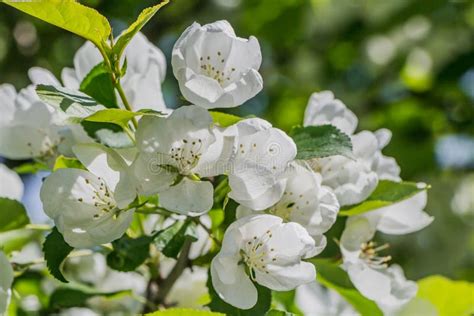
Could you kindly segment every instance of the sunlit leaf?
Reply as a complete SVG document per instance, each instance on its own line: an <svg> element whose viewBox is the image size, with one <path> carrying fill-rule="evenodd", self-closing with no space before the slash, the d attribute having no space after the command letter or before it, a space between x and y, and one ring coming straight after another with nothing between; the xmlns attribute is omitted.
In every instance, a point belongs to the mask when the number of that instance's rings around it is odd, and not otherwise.
<svg viewBox="0 0 474 316"><path fill-rule="evenodd" d="M60 155L56 160L54 166L53 171L55 171L59 169L69 168L73 168L87 170L84 166L79 160L75 158L71 158Z"/></svg>
<svg viewBox="0 0 474 316"><path fill-rule="evenodd" d="M230 114L219 112L214 111L210 111L209 114L210 114L212 118L214 123L223 127L227 127L232 125L244 119L244 118Z"/></svg>

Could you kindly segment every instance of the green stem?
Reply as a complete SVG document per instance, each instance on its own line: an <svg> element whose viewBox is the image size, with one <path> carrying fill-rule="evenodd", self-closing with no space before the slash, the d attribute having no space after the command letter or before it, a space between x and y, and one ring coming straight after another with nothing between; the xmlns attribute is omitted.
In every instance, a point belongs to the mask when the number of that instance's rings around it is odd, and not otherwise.
<svg viewBox="0 0 474 316"><path fill-rule="evenodd" d="M124 91L120 83L120 82L119 78L115 83L115 87L118 92L121 99L125 107L128 111L133 111L132 107L128 101ZM136 130L137 126L138 128L138 123L135 117L133 117L132 120L131 120Z"/></svg>

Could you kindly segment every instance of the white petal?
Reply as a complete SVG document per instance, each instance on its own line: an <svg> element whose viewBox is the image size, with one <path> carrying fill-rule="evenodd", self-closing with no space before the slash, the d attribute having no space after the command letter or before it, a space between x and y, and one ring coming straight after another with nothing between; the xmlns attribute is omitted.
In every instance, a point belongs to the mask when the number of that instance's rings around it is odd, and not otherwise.
<svg viewBox="0 0 474 316"><path fill-rule="evenodd" d="M256 271L256 281L260 284L273 290L278 291L287 291L295 289L297 286L311 282L316 279L316 270L314 264L307 262L300 262L293 265L287 265L282 267L275 265L268 265L268 274Z"/></svg>
<svg viewBox="0 0 474 316"><path fill-rule="evenodd" d="M404 273L401 267L397 265L393 265L386 269L385 273L391 280L391 290L389 295L385 296L379 300L375 301L385 314L395 314L399 310L412 299L416 296L418 288L416 282L406 280Z"/></svg>
<svg viewBox="0 0 474 316"><path fill-rule="evenodd" d="M20 177L19 177L17 173L11 170L3 164L0 163L0 197L3 197L16 200L21 200L23 193L23 189L24 187Z"/></svg>
<svg viewBox="0 0 474 316"><path fill-rule="evenodd" d="M37 85L42 84L44 85L61 86L61 84L58 80L49 70L39 67L33 67L28 70L28 75L33 84Z"/></svg>
<svg viewBox="0 0 474 316"><path fill-rule="evenodd" d="M171 172L161 166L161 159L159 159L153 154L140 153L130 167L134 177L134 181L138 191L141 195L150 196L166 189L175 182L175 178L179 175L174 172Z"/></svg>
<svg viewBox="0 0 474 316"><path fill-rule="evenodd" d="M213 286L220 297L222 299L229 304L241 309L251 309L257 302L258 296L256 287L253 284L250 279L246 274L243 265L238 266L237 262L234 263L236 267L235 269L227 268L234 273L234 283L226 283L222 282L219 276L223 273L218 273L215 263L216 260L219 260L219 256L216 256L211 263L211 275Z"/></svg>
<svg viewBox="0 0 474 316"><path fill-rule="evenodd" d="M2 116L0 116L0 125L4 124L8 122L13 118L15 110L15 101L17 93L13 85L9 84L0 84L0 106L2 110Z"/></svg>
<svg viewBox="0 0 474 316"><path fill-rule="evenodd" d="M344 257L344 262L352 261L353 262L358 262L361 249L360 248L363 243L367 242L372 239L375 234L375 227L376 223L373 223L368 219L364 217L352 217L347 220L345 228L341 236L340 245L342 253Z"/></svg>
<svg viewBox="0 0 474 316"><path fill-rule="evenodd" d="M230 168L231 158L232 160L235 150L235 136L228 133L226 129L222 129L215 127L212 130L215 137L215 142L209 146L209 148L204 152L199 160L198 165L192 170L201 177L207 177L225 174Z"/></svg>
<svg viewBox="0 0 474 316"><path fill-rule="evenodd" d="M349 276L352 282L355 287L361 294L370 299L377 301L381 300L390 295L391 287L391 281L389 277L385 274L378 270L372 269L367 266L363 264L350 264L347 270Z"/></svg>
<svg viewBox="0 0 474 316"><path fill-rule="evenodd" d="M276 259L275 264L277 265L283 262L286 263L292 262L296 263L302 258L306 258L308 254L314 252L315 241L301 225L297 223L290 222L272 228L272 237L267 244L269 248L273 248ZM296 262L292 261L296 259Z"/></svg>
<svg viewBox="0 0 474 316"><path fill-rule="evenodd" d="M76 73L78 81L81 82L89 73L95 66L102 62L102 58L98 49L91 42L87 41L84 45L79 48L74 57L74 66Z"/></svg>
<svg viewBox="0 0 474 316"><path fill-rule="evenodd" d="M68 89L78 90L80 86L80 83L77 77L76 72L73 68L70 68L64 67L61 73L61 79L65 87L70 88Z"/></svg>
<svg viewBox="0 0 474 316"><path fill-rule="evenodd" d="M324 91L312 94L305 111L304 126L330 124L335 126L348 135L352 135L357 128L358 120L354 113L347 108L340 100L336 99L331 91Z"/></svg>
<svg viewBox="0 0 474 316"><path fill-rule="evenodd" d="M435 219L422 210L426 207L427 199L427 191L423 191L411 197L398 203L377 210L374 212L384 212L377 226L377 230L387 234L402 235L418 231L428 226Z"/></svg>
<svg viewBox="0 0 474 316"><path fill-rule="evenodd" d="M185 178L176 185L169 187L169 189L159 193L160 203L164 208L189 216L198 216L207 212L212 208L213 202L213 187L211 183L207 181L195 181Z"/></svg>
<svg viewBox="0 0 474 316"><path fill-rule="evenodd" d="M79 144L74 146L73 150L76 156L88 170L95 174L104 178L108 186L113 190L115 190L115 188L120 179L120 175L127 170L127 165L123 159L113 150L100 144L92 143L90 144Z"/></svg>

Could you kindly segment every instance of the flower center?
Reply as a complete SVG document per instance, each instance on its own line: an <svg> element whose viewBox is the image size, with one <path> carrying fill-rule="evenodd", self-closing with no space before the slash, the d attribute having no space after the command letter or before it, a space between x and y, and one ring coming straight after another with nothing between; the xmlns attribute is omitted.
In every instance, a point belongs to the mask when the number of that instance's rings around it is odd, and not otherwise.
<svg viewBox="0 0 474 316"><path fill-rule="evenodd" d="M222 86L230 82L233 74L236 70L234 67L228 67L226 63L226 59L222 57L222 52L218 51L215 57L208 56L204 57L200 57L201 69L200 73L215 80Z"/></svg>
<svg viewBox="0 0 474 316"><path fill-rule="evenodd" d="M389 248L389 244L388 243L378 246L376 242L370 241L370 242L361 244L361 251L360 258L366 262L370 267L377 269L388 268L388 262L393 258L390 256L378 256L378 252L385 250Z"/></svg>
<svg viewBox="0 0 474 316"><path fill-rule="evenodd" d="M291 217L294 212L299 212L303 215L304 211L302 209L304 205L309 205L309 200L306 199L304 194L297 195L291 191L285 191L281 200L281 201L276 204L267 211L270 215L271 214L275 215L281 218L286 222L291 221Z"/></svg>
<svg viewBox="0 0 474 316"><path fill-rule="evenodd" d="M189 139L184 139L176 145L171 148L170 153L171 157L174 161L178 169L181 174L188 174L197 164L202 154L201 152L203 145L201 139L195 139L187 140Z"/></svg>
<svg viewBox="0 0 474 316"><path fill-rule="evenodd" d="M88 179L84 179L85 183L92 189L92 194L90 197L94 206L98 212L92 216L95 219L99 219L101 216L112 213L113 211L114 215L120 210L117 207L117 205L112 193L109 189L105 183L102 178L98 177L99 183L94 184ZM78 198L78 202L84 202L84 198Z"/></svg>
<svg viewBox="0 0 474 316"><path fill-rule="evenodd" d="M267 264L277 261L276 257L272 255L274 248L269 248L267 244L272 237L272 233L270 229L266 233L259 238L255 236L251 239L245 242L244 249L241 250L242 262L245 263L249 270L251 279L255 281L255 273L257 270L268 275Z"/></svg>

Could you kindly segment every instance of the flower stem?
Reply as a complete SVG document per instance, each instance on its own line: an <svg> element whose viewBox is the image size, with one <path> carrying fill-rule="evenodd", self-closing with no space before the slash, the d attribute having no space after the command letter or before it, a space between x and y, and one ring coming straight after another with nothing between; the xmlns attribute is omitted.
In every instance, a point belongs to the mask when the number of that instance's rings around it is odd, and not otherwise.
<svg viewBox="0 0 474 316"><path fill-rule="evenodd" d="M128 101L128 100L122 87L120 83L120 79L117 79L115 83L115 87L118 92L121 99L125 107L128 111L133 111L132 107ZM131 120L135 128L135 130L138 126L137 120L134 116Z"/></svg>

